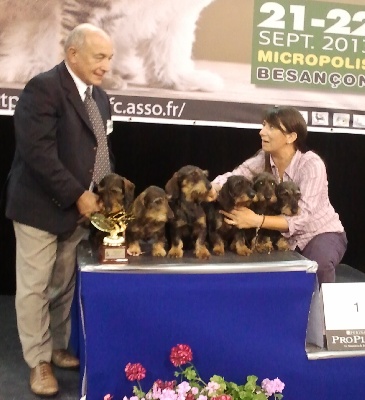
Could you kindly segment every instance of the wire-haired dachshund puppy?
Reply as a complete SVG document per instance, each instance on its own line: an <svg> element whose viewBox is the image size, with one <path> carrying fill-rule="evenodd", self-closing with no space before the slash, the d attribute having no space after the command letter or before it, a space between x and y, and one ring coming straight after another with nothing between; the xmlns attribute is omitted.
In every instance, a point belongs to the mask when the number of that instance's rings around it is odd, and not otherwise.
<svg viewBox="0 0 365 400"><path fill-rule="evenodd" d="M166 242L165 227L167 221L173 219L173 213L168 203L169 197L162 188L155 186L150 186L134 199L131 212L134 217L127 226L126 234L128 247L127 253L134 256L141 255L140 241L152 240L152 255L157 256L164 257L166 254L165 246Z"/></svg>
<svg viewBox="0 0 365 400"><path fill-rule="evenodd" d="M213 248L213 253L217 255L223 255L225 251L225 245L229 244L231 249L240 255L246 256L252 253L247 242L244 229L240 229L233 225L227 224L224 220L224 216L218 210L230 212L236 207L249 207L253 202L257 200L256 193L253 189L251 181L240 175L234 175L229 177L222 187L217 198L216 202L204 204L207 215L208 233L209 241Z"/></svg>
<svg viewBox="0 0 365 400"><path fill-rule="evenodd" d="M174 173L173 177L166 183L165 189L167 194L171 196L170 204L174 214L174 218L169 225L170 229L171 247L168 253L168 257L178 258L182 258L184 245L188 245L188 240L193 241L194 253L198 259L206 259L210 257L210 253L205 243L207 234L206 217L204 210L202 206L202 202L209 201L209 197L212 196L212 186L207 177L209 173L195 166L188 165L183 167L178 171Z"/></svg>
<svg viewBox="0 0 365 400"><path fill-rule="evenodd" d="M277 181L274 175L268 172L263 172L256 174L253 178L253 187L257 196L257 202L253 203L251 207L256 214L267 215L275 215L276 213L274 208L277 201L276 189L277 187ZM251 230L251 235L253 235L251 246L252 250L259 253L270 253L274 248L270 236L272 231L264 229L260 229L259 231Z"/></svg>
<svg viewBox="0 0 365 400"><path fill-rule="evenodd" d="M132 182L125 178L115 173L110 173L105 176L100 182L97 186L97 193L99 196L104 208L103 212L108 215L109 214L117 213L122 210L127 212L130 208L134 199L134 194L135 186Z"/></svg>
<svg viewBox="0 0 365 400"><path fill-rule="evenodd" d="M292 181L286 181L278 184L276 190L277 202L275 206L276 214L290 216L297 215L299 211L299 201L301 197L300 189L298 185ZM274 245L277 250L284 251L289 250L289 245L287 239L282 236L279 232L273 231L272 236L272 241Z"/></svg>
<svg viewBox="0 0 365 400"><path fill-rule="evenodd" d="M275 208L279 214L290 216L297 215L299 211L299 201L301 198L301 194L299 186L295 182L291 181L286 181L278 184L276 190L277 202Z"/></svg>
<svg viewBox="0 0 365 400"><path fill-rule="evenodd" d="M257 195L257 202L254 203L252 208L255 212L259 214L265 214L277 201L276 193L277 181L274 175L268 172L262 172L257 174L253 178L253 188Z"/></svg>

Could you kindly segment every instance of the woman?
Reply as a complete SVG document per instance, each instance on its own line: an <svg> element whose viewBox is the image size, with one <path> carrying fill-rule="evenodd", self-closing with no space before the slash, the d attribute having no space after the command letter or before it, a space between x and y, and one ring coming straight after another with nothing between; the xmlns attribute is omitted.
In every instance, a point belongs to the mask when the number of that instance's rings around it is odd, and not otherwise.
<svg viewBox="0 0 365 400"><path fill-rule="evenodd" d="M338 215L329 201L326 169L323 161L318 155L311 151L307 151L306 145L307 129L306 123L299 111L292 107L275 107L266 113L260 134L262 141L262 150L232 171L215 178L212 183L217 192L230 175L243 175L250 179L255 174L265 170L273 173L278 181L293 180L301 189L300 212L297 216L277 216L259 215L247 208L234 209L231 213L220 211L226 216L225 221L240 228L251 228L256 227L280 231L289 241L290 248L299 252L306 258L316 261L318 265L317 275L319 283L335 281L335 268L340 262L345 252L347 245L347 238Z"/></svg>

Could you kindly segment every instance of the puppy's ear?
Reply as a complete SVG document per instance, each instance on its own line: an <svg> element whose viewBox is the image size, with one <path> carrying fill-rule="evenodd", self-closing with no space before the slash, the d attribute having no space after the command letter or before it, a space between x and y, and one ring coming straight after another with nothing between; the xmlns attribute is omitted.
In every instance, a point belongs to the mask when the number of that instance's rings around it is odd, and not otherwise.
<svg viewBox="0 0 365 400"><path fill-rule="evenodd" d="M230 182L226 182L222 187L220 191L219 192L217 200L222 206L226 211L228 211L232 205L232 201L230 201L231 197L230 192L230 186L229 188Z"/></svg>
<svg viewBox="0 0 365 400"><path fill-rule="evenodd" d="M97 186L96 184L96 193L100 195L104 193L105 191L105 186L102 186L100 182Z"/></svg>
<svg viewBox="0 0 365 400"><path fill-rule="evenodd" d="M96 186L96 190L98 194L99 194L105 191L105 178L102 178L98 184Z"/></svg>
<svg viewBox="0 0 365 400"><path fill-rule="evenodd" d="M166 194L171 196L172 199L178 199L180 195L180 190L178 182L178 174L176 171L175 173L171 179L166 183L165 188Z"/></svg>
<svg viewBox="0 0 365 400"><path fill-rule="evenodd" d="M143 212L145 208L145 204L144 202L146 194L144 190L139 196L137 196L133 203L132 212L135 218L140 218L143 214Z"/></svg>
<svg viewBox="0 0 365 400"><path fill-rule="evenodd" d="M125 189L124 198L124 202L125 202L124 206L125 210L128 210L131 206L133 202L134 198L135 186L132 182L125 178L123 178L124 184L124 191Z"/></svg>

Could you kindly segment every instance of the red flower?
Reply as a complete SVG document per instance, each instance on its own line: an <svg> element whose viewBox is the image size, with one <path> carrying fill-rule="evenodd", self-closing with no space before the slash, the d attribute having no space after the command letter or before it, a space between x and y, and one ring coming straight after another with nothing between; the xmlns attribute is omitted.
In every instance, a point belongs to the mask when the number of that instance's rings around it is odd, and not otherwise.
<svg viewBox="0 0 365 400"><path fill-rule="evenodd" d="M176 386L176 381L174 380L172 381L165 381L164 383L165 387L164 388L173 390Z"/></svg>
<svg viewBox="0 0 365 400"><path fill-rule="evenodd" d="M159 379L154 382L154 386L161 390L165 389L169 389L173 390L176 386L176 382L175 380L171 381L163 381L160 379Z"/></svg>
<svg viewBox="0 0 365 400"><path fill-rule="evenodd" d="M191 348L187 345L179 344L178 345L172 348L171 351L170 356L170 360L175 367L183 365L191 361L193 356Z"/></svg>
<svg viewBox="0 0 365 400"><path fill-rule="evenodd" d="M190 392L188 393L187 394L185 398L185 400L195 400L195 396Z"/></svg>
<svg viewBox="0 0 365 400"><path fill-rule="evenodd" d="M128 363L125 368L125 371L127 379L131 381L140 380L141 380L146 377L145 376L146 371L144 367L139 363L133 363L135 364Z"/></svg>
<svg viewBox="0 0 365 400"><path fill-rule="evenodd" d="M155 386L159 389L163 390L165 386L164 382L160 379L159 379L154 382L154 386Z"/></svg>
<svg viewBox="0 0 365 400"><path fill-rule="evenodd" d="M225 395L224 394L214 397L212 397L211 400L232 400L232 397L229 395Z"/></svg>

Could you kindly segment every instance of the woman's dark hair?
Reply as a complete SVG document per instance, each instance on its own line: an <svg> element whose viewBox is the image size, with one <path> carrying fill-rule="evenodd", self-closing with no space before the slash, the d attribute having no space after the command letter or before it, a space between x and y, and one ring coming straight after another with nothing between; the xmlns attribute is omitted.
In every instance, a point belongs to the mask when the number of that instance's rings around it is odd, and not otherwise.
<svg viewBox="0 0 365 400"><path fill-rule="evenodd" d="M308 150L306 143L307 133L307 125L302 115L296 108L288 106L276 106L266 111L263 118L267 123L272 125L280 130L285 133L297 132L297 138L294 143L295 149L305 152ZM284 125L285 131L282 128Z"/></svg>

